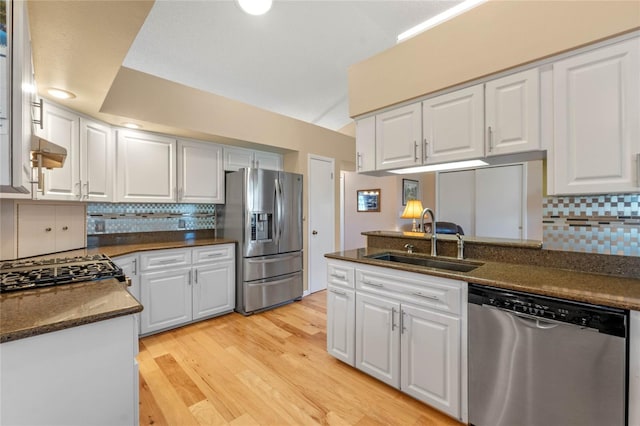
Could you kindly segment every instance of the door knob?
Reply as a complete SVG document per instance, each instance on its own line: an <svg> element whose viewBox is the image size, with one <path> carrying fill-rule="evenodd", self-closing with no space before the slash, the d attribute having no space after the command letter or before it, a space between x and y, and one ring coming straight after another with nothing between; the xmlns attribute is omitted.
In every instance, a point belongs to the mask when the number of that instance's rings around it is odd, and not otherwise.
<svg viewBox="0 0 640 426"><path fill-rule="evenodd" d="M317 235L319 233L315 230L313 230L312 233L313 235Z"/></svg>

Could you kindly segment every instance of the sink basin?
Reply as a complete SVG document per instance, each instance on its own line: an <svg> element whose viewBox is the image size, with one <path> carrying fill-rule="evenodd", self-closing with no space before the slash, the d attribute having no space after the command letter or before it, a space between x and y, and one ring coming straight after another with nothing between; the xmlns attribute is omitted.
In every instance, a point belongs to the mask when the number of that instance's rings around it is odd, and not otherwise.
<svg viewBox="0 0 640 426"><path fill-rule="evenodd" d="M387 261L421 266L458 272L469 272L482 265L482 263L458 260L459 261L414 256L391 253L381 253L367 256L368 258Z"/></svg>

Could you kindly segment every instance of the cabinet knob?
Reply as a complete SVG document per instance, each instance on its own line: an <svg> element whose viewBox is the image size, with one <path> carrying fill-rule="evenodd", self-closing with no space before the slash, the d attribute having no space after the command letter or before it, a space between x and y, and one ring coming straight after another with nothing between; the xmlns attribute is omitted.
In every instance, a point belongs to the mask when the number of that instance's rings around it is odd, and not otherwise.
<svg viewBox="0 0 640 426"><path fill-rule="evenodd" d="M45 228L46 233L47 232L49 232L53 229L49 227Z"/></svg>
<svg viewBox="0 0 640 426"><path fill-rule="evenodd" d="M68 226L63 226L62 229L64 231L68 230Z"/></svg>
<svg viewBox="0 0 640 426"><path fill-rule="evenodd" d="M312 233L312 235L316 235L319 233L315 230L313 230Z"/></svg>

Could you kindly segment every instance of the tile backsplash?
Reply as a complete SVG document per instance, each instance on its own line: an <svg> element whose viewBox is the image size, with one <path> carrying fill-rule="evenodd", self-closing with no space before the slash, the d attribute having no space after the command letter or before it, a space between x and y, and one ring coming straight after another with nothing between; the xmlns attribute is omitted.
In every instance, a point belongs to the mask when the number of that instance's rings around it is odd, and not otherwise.
<svg viewBox="0 0 640 426"><path fill-rule="evenodd" d="M543 199L543 237L544 247L548 249L557 250L631 256L640 256L640 209L639 204L640 194L618 194L614 195L569 196L563 197L547 197Z"/></svg>
<svg viewBox="0 0 640 426"><path fill-rule="evenodd" d="M95 235L183 230L194 230L215 229L216 219L216 206L212 204L168 204L148 203L87 203L87 235Z"/></svg>

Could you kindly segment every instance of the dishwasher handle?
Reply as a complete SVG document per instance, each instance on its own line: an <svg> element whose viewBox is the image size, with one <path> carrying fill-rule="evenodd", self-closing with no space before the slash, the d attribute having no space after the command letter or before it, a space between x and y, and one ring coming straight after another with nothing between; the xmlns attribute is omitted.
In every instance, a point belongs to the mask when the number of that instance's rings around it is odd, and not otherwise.
<svg viewBox="0 0 640 426"><path fill-rule="evenodd" d="M481 305L484 307L500 311L516 317L527 325L535 328L544 330L556 328L558 325L568 326L590 331L599 332L599 330L592 328L556 320L552 319L537 317L537 316L519 312L516 312L511 310L489 305Z"/></svg>

